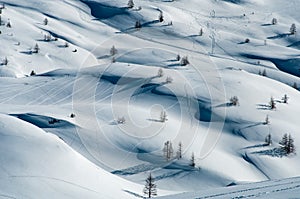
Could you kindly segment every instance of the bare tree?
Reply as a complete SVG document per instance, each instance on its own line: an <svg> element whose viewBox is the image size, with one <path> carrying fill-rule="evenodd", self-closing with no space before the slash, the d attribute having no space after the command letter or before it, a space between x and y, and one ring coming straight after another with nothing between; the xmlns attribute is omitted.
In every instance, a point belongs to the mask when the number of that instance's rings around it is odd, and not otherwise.
<svg viewBox="0 0 300 199"><path fill-rule="evenodd" d="M36 73L33 69L30 74L30 76L35 76L36 74Z"/></svg>
<svg viewBox="0 0 300 199"><path fill-rule="evenodd" d="M169 76L166 78L166 83L168 84L173 82L173 78Z"/></svg>
<svg viewBox="0 0 300 199"><path fill-rule="evenodd" d="M167 120L167 115L165 111L161 111L160 118L161 123L162 122L166 122L168 119Z"/></svg>
<svg viewBox="0 0 300 199"><path fill-rule="evenodd" d="M262 73L262 76L267 76L267 73L265 68Z"/></svg>
<svg viewBox="0 0 300 199"><path fill-rule="evenodd" d="M270 104L270 109L272 110L276 109L276 104L273 97L270 98L269 106Z"/></svg>
<svg viewBox="0 0 300 199"><path fill-rule="evenodd" d="M296 34L297 30L296 32L296 25L293 23L290 28L290 32L292 35Z"/></svg>
<svg viewBox="0 0 300 199"><path fill-rule="evenodd" d="M278 22L276 18L273 18L271 23L273 24L271 25L276 25Z"/></svg>
<svg viewBox="0 0 300 199"><path fill-rule="evenodd" d="M36 43L32 50L32 53L39 53L40 49L37 43Z"/></svg>
<svg viewBox="0 0 300 199"><path fill-rule="evenodd" d="M8 61L7 57L5 57L2 62L2 65L7 65L9 61Z"/></svg>
<svg viewBox="0 0 300 199"><path fill-rule="evenodd" d="M293 87L294 88L298 90L298 86L296 82L294 82Z"/></svg>
<svg viewBox="0 0 300 199"><path fill-rule="evenodd" d="M264 125L266 125L270 123L269 116L267 115L265 119Z"/></svg>
<svg viewBox="0 0 300 199"><path fill-rule="evenodd" d="M182 143L180 142L179 141L178 148L176 155L177 159L181 159L182 157Z"/></svg>
<svg viewBox="0 0 300 199"><path fill-rule="evenodd" d="M272 138L270 133L266 136L265 141L265 142L267 145L271 145L272 143Z"/></svg>
<svg viewBox="0 0 300 199"><path fill-rule="evenodd" d="M182 66L186 66L186 65L190 64L190 63L187 56L183 56L185 57L182 57L180 64Z"/></svg>
<svg viewBox="0 0 300 199"><path fill-rule="evenodd" d="M118 52L114 45L113 45L110 50L110 55L113 56L117 54Z"/></svg>
<svg viewBox="0 0 300 199"><path fill-rule="evenodd" d="M180 61L181 57L179 53L176 57L176 60L179 61Z"/></svg>
<svg viewBox="0 0 300 199"><path fill-rule="evenodd" d="M159 22L163 22L164 20L163 12L160 12L159 17L158 18Z"/></svg>
<svg viewBox="0 0 300 199"><path fill-rule="evenodd" d="M192 153L190 161L190 164L188 164L192 167L195 167L195 158L194 153Z"/></svg>
<svg viewBox="0 0 300 199"><path fill-rule="evenodd" d="M199 32L199 36L202 36L203 34L203 29L201 28Z"/></svg>
<svg viewBox="0 0 300 199"><path fill-rule="evenodd" d="M288 101L289 97L288 98L287 94L285 94L282 99L284 104L285 102L287 105Z"/></svg>
<svg viewBox="0 0 300 199"><path fill-rule="evenodd" d="M230 101L231 105L235 106L239 105L239 100L237 96L234 96L230 98Z"/></svg>
<svg viewBox="0 0 300 199"><path fill-rule="evenodd" d="M134 7L134 3L133 0L129 0L127 4L128 6L128 8L133 8Z"/></svg>
<svg viewBox="0 0 300 199"><path fill-rule="evenodd" d="M142 26L140 21L138 21L140 20L136 21L135 26L136 29L140 29Z"/></svg>
<svg viewBox="0 0 300 199"><path fill-rule="evenodd" d="M48 19L46 17L43 22L45 24L43 25L48 25Z"/></svg>
<svg viewBox="0 0 300 199"><path fill-rule="evenodd" d="M157 77L158 76L159 77L163 77L164 73L161 67L158 71Z"/></svg>
<svg viewBox="0 0 300 199"><path fill-rule="evenodd" d="M146 180L146 182L143 192L147 197L148 198L152 198L152 197L157 195L157 190L155 182L154 184L154 179L151 174L152 173L150 173Z"/></svg>
<svg viewBox="0 0 300 199"><path fill-rule="evenodd" d="M10 21L8 21L6 25L6 27L11 28L12 26Z"/></svg>

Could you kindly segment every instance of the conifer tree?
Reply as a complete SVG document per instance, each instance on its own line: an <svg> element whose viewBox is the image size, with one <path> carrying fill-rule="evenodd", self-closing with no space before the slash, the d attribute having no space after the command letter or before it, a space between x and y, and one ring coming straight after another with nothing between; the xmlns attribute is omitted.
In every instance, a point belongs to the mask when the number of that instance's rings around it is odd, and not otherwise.
<svg viewBox="0 0 300 199"><path fill-rule="evenodd" d="M152 198L152 197L157 195L157 190L155 182L154 184L154 179L151 174L152 173L150 173L146 180L146 183L143 191L147 198Z"/></svg>

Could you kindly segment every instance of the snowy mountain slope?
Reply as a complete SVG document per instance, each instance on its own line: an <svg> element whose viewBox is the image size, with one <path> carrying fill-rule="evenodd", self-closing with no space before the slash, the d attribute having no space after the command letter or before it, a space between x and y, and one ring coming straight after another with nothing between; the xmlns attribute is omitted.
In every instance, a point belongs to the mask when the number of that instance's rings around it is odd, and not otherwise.
<svg viewBox="0 0 300 199"><path fill-rule="evenodd" d="M284 179L254 183L250 183L248 184L229 187L210 190L204 191L199 193L195 192L196 193L187 193L169 196L163 197L158 197L162 199L175 198L181 199L196 198L236 198L272 198L277 199L289 197L288 198L299 198L299 178L287 178L289 179Z"/></svg>
<svg viewBox="0 0 300 199"><path fill-rule="evenodd" d="M16 164L8 157L13 157L21 161L30 162L34 159L38 163L28 166L30 172L40 172L40 176L46 176L83 186L94 193L56 182L48 182L43 186L45 195L52 195L52 185L63 194L83 195L93 197L100 192L100 197L129 198L134 196L126 191L141 195L144 181L150 171L154 175L159 190L158 194L201 190L241 183L299 176L300 158L296 154L280 158L276 149L283 133L291 133L295 141L296 151L299 147L299 91L291 87L299 84L299 35L288 34L291 23L299 24L299 1L294 0L287 3L281 0L247 1L136 1L133 9L126 8L126 1L81 0L30 1L10 0L4 2L6 6L1 15L3 23L10 21L12 27L1 26L0 42L6 47L0 49L0 58L8 57L8 65L0 65L0 93L1 113L19 118L14 119L3 116L3 120L18 125L21 119L35 126L20 128L19 133L30 136L32 128L47 134L43 137L21 142L20 149L24 146L33 156L24 156L19 153L12 153L5 156L7 164L4 170L14 175L27 175L25 166L18 166L19 174L10 165ZM14 181L0 188L13 197L31 196L39 188L37 184L41 179L35 181ZM175 151L179 142L183 143L183 159L166 162L162 152L163 144L171 140ZM67 154L55 150L45 156L39 155L39 148L44 151L44 145L51 147L54 143L69 150ZM56 163L60 166L53 171L51 165L45 165L43 159L49 156L49 163L56 162L56 156L69 161ZM18 145L17 138L2 142L1 147L14 151L13 146ZM187 55L191 64L182 67L176 57L179 53L182 57ZM104 185L118 183L112 190L105 190L98 179L106 175ZM166 123L159 122L160 112L165 109L169 118ZM230 106L229 98L237 95L240 106ZM189 167L189 160L193 151L196 157L196 168ZM274 97L277 104L277 110L269 110L270 97ZM264 145L264 139L271 132L273 142L271 146ZM73 169L72 164L82 163L87 174L79 172L79 168ZM31 188L15 191L11 188L17 183ZM113 57L110 53L110 48L114 45L118 51ZM40 49L39 53L31 53L36 42ZM289 98L288 105L281 101L285 93ZM118 118L125 116L125 124L117 124ZM160 23L157 18L162 11L165 20ZM271 120L269 125L263 124L267 114ZM134 26L139 20L143 27L137 30ZM278 18L278 24L270 25L273 17ZM161 78L158 74L161 67L164 74ZM44 41L44 37L50 36L52 41ZM32 69L38 74L29 77ZM260 76L258 72L266 72L266 77ZM44 17L48 19L48 25L43 24ZM172 77L172 82L166 82L166 77ZM3 128L3 132L10 131L15 130ZM63 141L50 135L56 134ZM35 145L40 138L42 145ZM48 139L57 139L49 144ZM70 177L64 172L68 168ZM250 43L243 42L249 37ZM71 113L75 113L75 118L70 117ZM198 34L202 27L203 35ZM9 179L0 181L5 184Z"/></svg>
<svg viewBox="0 0 300 199"><path fill-rule="evenodd" d="M57 137L49 134L32 125L11 117L1 115L1 158L1 196L5 197L16 198L82 198L83 196L91 198L117 198L110 193L115 192L119 197L130 198L130 194L126 193L122 189L134 192L134 189L139 190L139 186L130 183L116 177L90 163L83 157L73 150ZM114 187L107 187L106 183L114 184ZM104 191L102 187L106 187Z"/></svg>

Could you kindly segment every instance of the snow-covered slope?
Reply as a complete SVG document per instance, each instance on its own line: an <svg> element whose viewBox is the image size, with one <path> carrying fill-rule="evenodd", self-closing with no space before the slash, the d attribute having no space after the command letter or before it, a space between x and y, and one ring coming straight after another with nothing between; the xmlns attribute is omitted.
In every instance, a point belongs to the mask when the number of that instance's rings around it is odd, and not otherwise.
<svg viewBox="0 0 300 199"><path fill-rule="evenodd" d="M127 8L127 1L81 0L42 0L36 1L4 0L5 7L1 12L0 57L3 61L0 67L1 140L0 195L11 197L24 198L68 198L124 198L141 197L145 178L151 172L156 181L159 196L189 191L212 190L230 185L300 176L300 159L297 153L284 156L279 149L279 142L285 133L291 134L297 151L300 147L299 121L300 95L296 87L300 86L299 34L289 34L291 23L300 26L299 1L268 0L234 1L216 0L136 1L133 9ZM175 155L179 142L183 145L183 158L166 161L162 151L165 141L172 141ZM182 67L176 56L188 56L189 64ZM271 110L269 104L271 96L276 101L276 110ZM229 100L236 95L239 101L238 106L233 106ZM161 111L167 112L167 122L160 122ZM265 145L265 138L269 133L272 137L272 145ZM196 167L190 167L190 159L194 152ZM283 103L283 95L288 95L288 103ZM125 117L125 123L119 124L117 119ZM161 12L164 18L162 23L157 19ZM35 43L39 48L39 53L34 53ZM141 28L134 28L137 21L141 23ZM278 20L278 24L271 24L273 18ZM110 53L113 45L118 52ZM267 115L271 123L265 125ZM33 70L36 75L29 75ZM44 24L45 17L49 22ZM158 75L160 68L163 74Z"/></svg>

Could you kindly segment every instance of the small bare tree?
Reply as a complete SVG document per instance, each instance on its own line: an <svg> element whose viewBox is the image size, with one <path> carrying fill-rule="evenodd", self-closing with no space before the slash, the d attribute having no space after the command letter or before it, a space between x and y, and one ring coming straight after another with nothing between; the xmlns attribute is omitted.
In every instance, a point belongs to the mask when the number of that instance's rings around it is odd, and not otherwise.
<svg viewBox="0 0 300 199"><path fill-rule="evenodd" d="M180 54L177 54L176 59L178 61L180 61L181 57Z"/></svg>
<svg viewBox="0 0 300 199"><path fill-rule="evenodd" d="M266 125L270 123L269 116L267 115L263 124Z"/></svg>
<svg viewBox="0 0 300 199"><path fill-rule="evenodd" d="M289 96L288 98L287 94L285 94L282 99L283 103L287 103L286 104L288 103Z"/></svg>
<svg viewBox="0 0 300 199"><path fill-rule="evenodd" d="M168 161L172 159L173 159L173 154L174 150L173 152L172 142L170 141L168 141L164 143L164 146L163 151L165 159Z"/></svg>
<svg viewBox="0 0 300 199"><path fill-rule="evenodd" d="M128 8L133 8L134 7L134 3L133 0L129 0L127 4Z"/></svg>
<svg viewBox="0 0 300 199"><path fill-rule="evenodd" d="M234 96L230 98L230 104L234 106L238 106L239 104L239 100L237 96Z"/></svg>
<svg viewBox="0 0 300 199"><path fill-rule="evenodd" d="M160 118L161 123L162 122L166 122L168 120L167 117L166 111L162 110L164 111L161 111Z"/></svg>
<svg viewBox="0 0 300 199"><path fill-rule="evenodd" d="M185 57L182 57L180 64L182 66L186 66L186 65L190 64L190 63L187 56L183 56Z"/></svg>
<svg viewBox="0 0 300 199"><path fill-rule="evenodd" d="M199 32L199 36L202 36L203 34L203 29L201 28Z"/></svg>
<svg viewBox="0 0 300 199"><path fill-rule="evenodd" d="M140 21L138 21L140 20L136 21L135 26L136 29L140 29L142 26Z"/></svg>
<svg viewBox="0 0 300 199"><path fill-rule="evenodd" d="M164 20L163 12L160 12L159 17L158 18L159 22L163 22Z"/></svg>
<svg viewBox="0 0 300 199"><path fill-rule="evenodd" d="M37 43L36 43L32 50L32 53L39 53L40 49Z"/></svg>
<svg viewBox="0 0 300 199"><path fill-rule="evenodd" d="M110 50L110 55L113 56L117 54L118 52L114 45L113 45Z"/></svg>
<svg viewBox="0 0 300 199"><path fill-rule="evenodd" d="M36 74L36 73L33 69L30 74L30 76L35 76Z"/></svg>
<svg viewBox="0 0 300 199"><path fill-rule="evenodd" d="M298 90L298 86L296 82L294 82L293 87L294 88Z"/></svg>
<svg viewBox="0 0 300 199"><path fill-rule="evenodd" d="M11 28L12 26L10 21L8 21L6 25L7 28Z"/></svg>
<svg viewBox="0 0 300 199"><path fill-rule="evenodd" d="M48 25L48 19L46 18L44 18L44 22L43 20L44 25Z"/></svg>
<svg viewBox="0 0 300 199"><path fill-rule="evenodd" d="M271 25L276 25L278 22L276 18L273 18L271 23L273 24Z"/></svg>
<svg viewBox="0 0 300 199"><path fill-rule="evenodd" d="M265 142L267 145L271 145L272 143L272 138L270 133L266 136L265 141Z"/></svg>
<svg viewBox="0 0 300 199"><path fill-rule="evenodd" d="M296 25L293 23L290 28L290 32L292 35L296 34L297 30L296 32Z"/></svg>
<svg viewBox="0 0 300 199"><path fill-rule="evenodd" d="M161 67L158 71L157 76L159 77L163 77L164 73Z"/></svg>
<svg viewBox="0 0 300 199"><path fill-rule="evenodd" d="M166 83L168 84L173 82L173 78L169 76L166 78Z"/></svg>
<svg viewBox="0 0 300 199"><path fill-rule="evenodd" d="M273 97L270 98L269 106L270 104L270 109L272 110L276 109L276 104Z"/></svg>
<svg viewBox="0 0 300 199"><path fill-rule="evenodd" d="M180 142L179 141L178 148L176 155L177 159L181 159L182 157L182 143Z"/></svg>
<svg viewBox="0 0 300 199"><path fill-rule="evenodd" d="M69 47L69 43L67 42L65 42L64 45L65 48L68 48Z"/></svg>
<svg viewBox="0 0 300 199"><path fill-rule="evenodd" d="M6 56L2 61L2 65L7 65L8 64L8 60Z"/></svg>
<svg viewBox="0 0 300 199"><path fill-rule="evenodd" d="M192 153L190 161L190 164L188 164L192 167L195 167L196 163L195 165L195 158L194 153Z"/></svg>

